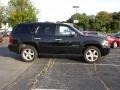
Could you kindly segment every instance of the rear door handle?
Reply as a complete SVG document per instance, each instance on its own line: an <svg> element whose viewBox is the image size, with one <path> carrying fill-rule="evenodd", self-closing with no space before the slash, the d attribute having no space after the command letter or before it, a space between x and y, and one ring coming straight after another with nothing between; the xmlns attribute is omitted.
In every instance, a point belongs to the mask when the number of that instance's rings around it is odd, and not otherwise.
<svg viewBox="0 0 120 90"><path fill-rule="evenodd" d="M57 41L61 41L63 39L54 39Z"/></svg>

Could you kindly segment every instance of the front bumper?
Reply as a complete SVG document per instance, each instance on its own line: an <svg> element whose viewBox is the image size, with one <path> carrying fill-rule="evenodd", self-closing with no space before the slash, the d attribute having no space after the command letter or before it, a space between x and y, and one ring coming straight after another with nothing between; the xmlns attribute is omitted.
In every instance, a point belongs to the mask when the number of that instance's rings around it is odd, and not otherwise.
<svg viewBox="0 0 120 90"><path fill-rule="evenodd" d="M102 50L101 55L104 56L108 55L110 52L110 47L106 47L102 48Z"/></svg>

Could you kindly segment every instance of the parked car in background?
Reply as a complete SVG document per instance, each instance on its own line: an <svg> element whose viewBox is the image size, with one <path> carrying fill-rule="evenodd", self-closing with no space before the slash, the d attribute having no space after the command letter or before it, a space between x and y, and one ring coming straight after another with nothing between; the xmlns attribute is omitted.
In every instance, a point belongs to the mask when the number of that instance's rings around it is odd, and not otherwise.
<svg viewBox="0 0 120 90"><path fill-rule="evenodd" d="M118 44L118 42L116 37L109 35L108 34L107 38L109 45L111 48L117 48L118 46L117 42Z"/></svg>
<svg viewBox="0 0 120 90"><path fill-rule="evenodd" d="M112 48L120 47L120 32L119 32L117 33L116 33L112 35L108 36L108 40L109 44Z"/></svg>
<svg viewBox="0 0 120 90"><path fill-rule="evenodd" d="M0 36L0 44L3 40L1 34Z"/></svg>
<svg viewBox="0 0 120 90"><path fill-rule="evenodd" d="M4 30L0 30L0 34L3 38L4 34Z"/></svg>
<svg viewBox="0 0 120 90"><path fill-rule="evenodd" d="M10 29L5 29L7 30L3 29L0 29L0 33L2 37L7 36L9 36L12 30Z"/></svg>

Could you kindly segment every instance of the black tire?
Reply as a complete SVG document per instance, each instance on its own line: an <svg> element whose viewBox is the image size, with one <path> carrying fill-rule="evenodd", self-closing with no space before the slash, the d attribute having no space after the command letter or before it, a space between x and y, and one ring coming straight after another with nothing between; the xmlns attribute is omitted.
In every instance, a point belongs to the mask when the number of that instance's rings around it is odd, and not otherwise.
<svg viewBox="0 0 120 90"><path fill-rule="evenodd" d="M88 63L94 63L98 61L101 57L101 53L100 49L96 48L98 47L93 46L89 46L89 48L88 46L84 52L84 56L83 54L84 58L84 60ZM91 50L92 55L89 55L90 53ZM95 54L93 56L93 50Z"/></svg>
<svg viewBox="0 0 120 90"><path fill-rule="evenodd" d="M117 42L115 40L112 44L112 48L117 48L118 46Z"/></svg>
<svg viewBox="0 0 120 90"><path fill-rule="evenodd" d="M21 49L21 56L23 61L26 62L31 62L36 59L37 59L38 55L37 51L36 50L33 46L27 45L25 47ZM27 54L26 55L26 53L27 53Z"/></svg>

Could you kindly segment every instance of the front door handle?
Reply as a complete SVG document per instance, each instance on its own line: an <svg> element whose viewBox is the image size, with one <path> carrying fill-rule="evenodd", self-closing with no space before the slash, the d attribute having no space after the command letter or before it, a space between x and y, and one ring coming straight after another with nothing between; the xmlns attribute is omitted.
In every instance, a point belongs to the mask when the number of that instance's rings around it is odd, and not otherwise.
<svg viewBox="0 0 120 90"><path fill-rule="evenodd" d="M54 39L57 41L61 41L63 39Z"/></svg>
<svg viewBox="0 0 120 90"><path fill-rule="evenodd" d="M40 40L42 38L33 38L36 40Z"/></svg>

